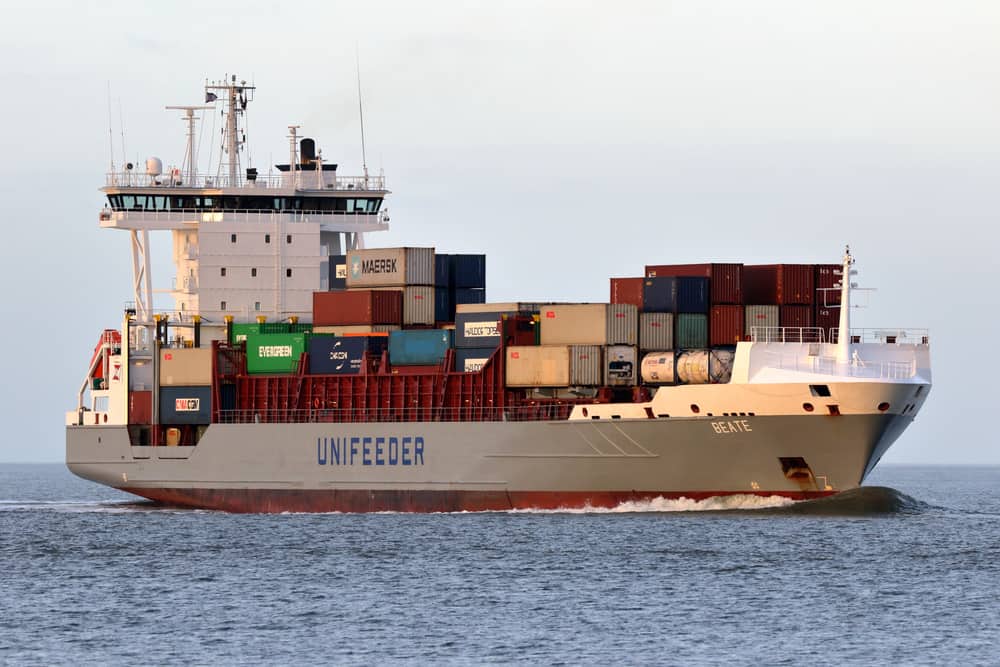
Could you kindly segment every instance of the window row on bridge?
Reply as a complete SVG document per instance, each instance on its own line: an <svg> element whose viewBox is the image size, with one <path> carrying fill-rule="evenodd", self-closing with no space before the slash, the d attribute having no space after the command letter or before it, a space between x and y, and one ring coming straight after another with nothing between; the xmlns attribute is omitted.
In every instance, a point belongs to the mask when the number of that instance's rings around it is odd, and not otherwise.
<svg viewBox="0 0 1000 667"><path fill-rule="evenodd" d="M378 198L310 197L223 196L120 194L108 194L108 201L111 208L117 211L200 211L307 212L327 214L370 214L378 212L383 200Z"/></svg>

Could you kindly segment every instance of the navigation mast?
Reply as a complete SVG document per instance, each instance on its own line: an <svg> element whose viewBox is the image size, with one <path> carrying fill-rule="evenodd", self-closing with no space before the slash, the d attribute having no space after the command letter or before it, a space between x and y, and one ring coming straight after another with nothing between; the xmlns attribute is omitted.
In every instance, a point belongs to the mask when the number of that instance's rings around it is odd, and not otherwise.
<svg viewBox="0 0 1000 667"><path fill-rule="evenodd" d="M237 187L241 185L239 153L246 142L245 134L240 133L239 116L245 113L248 102L253 100L255 86L246 84L245 79L237 83L236 75L232 75L230 81L224 80L205 84L206 103L214 102L222 96L225 106L223 112L226 117L225 134L222 150L223 158L219 164L220 173L224 162L228 169L228 187Z"/></svg>
<svg viewBox="0 0 1000 667"><path fill-rule="evenodd" d="M166 106L166 110L181 110L185 112L184 120L188 123L187 146L185 159L182 164L182 173L186 169L185 182L189 184L189 187L193 187L196 181L197 169L197 164L195 152L195 122L197 119L193 113L197 110L213 109L215 107L207 106Z"/></svg>

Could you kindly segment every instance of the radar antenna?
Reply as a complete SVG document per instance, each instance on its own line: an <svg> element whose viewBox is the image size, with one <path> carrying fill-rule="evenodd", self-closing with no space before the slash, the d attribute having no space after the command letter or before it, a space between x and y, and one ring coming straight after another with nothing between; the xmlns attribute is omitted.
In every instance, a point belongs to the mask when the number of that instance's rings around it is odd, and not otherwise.
<svg viewBox="0 0 1000 667"><path fill-rule="evenodd" d="M224 161L228 167L228 187L239 187L241 183L239 154L246 141L245 132L240 135L239 117L245 113L249 101L253 101L254 85L248 85L244 79L237 83L237 75L232 75L230 80L225 79L211 83L205 82L206 104L217 101L221 95L225 106L223 113L226 119L222 152L226 159L220 161L219 168L220 172Z"/></svg>

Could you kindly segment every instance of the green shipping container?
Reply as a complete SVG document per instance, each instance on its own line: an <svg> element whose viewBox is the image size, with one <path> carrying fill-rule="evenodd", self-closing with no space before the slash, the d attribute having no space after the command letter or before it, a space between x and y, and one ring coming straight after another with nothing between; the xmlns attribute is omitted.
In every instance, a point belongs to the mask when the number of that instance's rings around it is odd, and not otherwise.
<svg viewBox="0 0 1000 667"><path fill-rule="evenodd" d="M708 319L706 314L700 314L682 313L677 315L675 319L676 327L674 344L677 349L696 349L708 347Z"/></svg>
<svg viewBox="0 0 1000 667"><path fill-rule="evenodd" d="M246 338L247 367L249 374L263 374L294 373L297 369L299 360L305 349L305 334L256 334L251 333Z"/></svg>
<svg viewBox="0 0 1000 667"><path fill-rule="evenodd" d="M235 344L241 342L245 342L248 335L261 333L260 328L260 324L256 323L233 323L231 329L231 335L230 344Z"/></svg>

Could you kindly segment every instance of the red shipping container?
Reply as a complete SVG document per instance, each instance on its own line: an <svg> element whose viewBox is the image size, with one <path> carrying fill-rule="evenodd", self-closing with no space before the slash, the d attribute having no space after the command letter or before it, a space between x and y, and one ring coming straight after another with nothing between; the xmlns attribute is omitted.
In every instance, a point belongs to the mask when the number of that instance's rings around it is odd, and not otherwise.
<svg viewBox="0 0 1000 667"><path fill-rule="evenodd" d="M745 265L743 272L743 293L746 304L759 305L770 305L778 303L778 272L777 265Z"/></svg>
<svg viewBox="0 0 1000 667"><path fill-rule="evenodd" d="M348 290L333 292L313 292L313 324L319 326L340 326L381 324L400 325L402 320L402 290Z"/></svg>
<svg viewBox="0 0 1000 667"><path fill-rule="evenodd" d="M832 308L828 308L816 307L815 312L814 325L823 330L824 342L830 342L835 339L835 334L831 337L831 329L836 329L839 327L840 307Z"/></svg>
<svg viewBox="0 0 1000 667"><path fill-rule="evenodd" d="M841 302L841 293L837 284L841 281L842 266L834 264L821 264L815 266L815 279L816 295L815 302L818 308L833 305L839 305Z"/></svg>
<svg viewBox="0 0 1000 667"><path fill-rule="evenodd" d="M744 304L744 268L742 264L734 263L712 263L708 264L650 265L645 266L645 277L708 277L710 281L710 304Z"/></svg>
<svg viewBox="0 0 1000 667"><path fill-rule="evenodd" d="M714 305L710 311L709 334L709 343L711 347L733 345L744 338L745 312L743 305Z"/></svg>
<svg viewBox="0 0 1000 667"><path fill-rule="evenodd" d="M128 420L129 424L151 424L152 418L152 391L131 391L129 394L129 415Z"/></svg>
<svg viewBox="0 0 1000 667"><path fill-rule="evenodd" d="M813 307L805 305L783 305L779 307L779 326L783 327L800 328L813 327Z"/></svg>
<svg viewBox="0 0 1000 667"><path fill-rule="evenodd" d="M628 304L635 305L641 312L643 305L643 277L636 278L610 278L610 303L615 304Z"/></svg>

